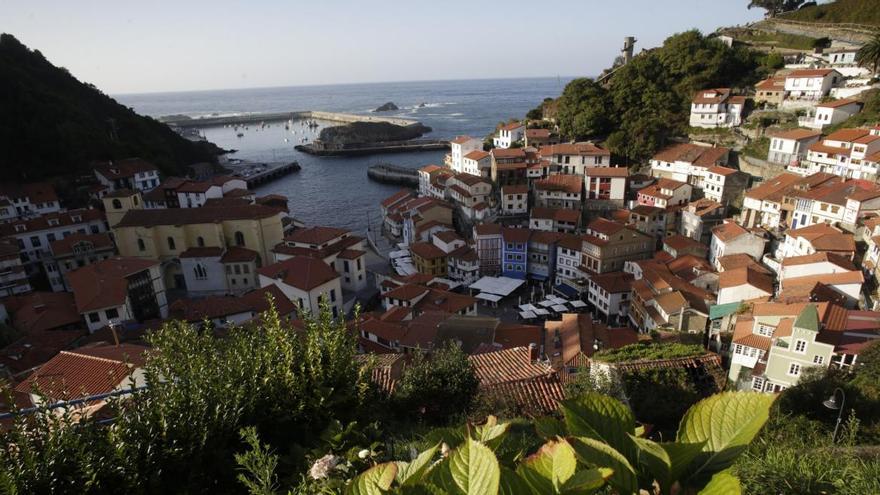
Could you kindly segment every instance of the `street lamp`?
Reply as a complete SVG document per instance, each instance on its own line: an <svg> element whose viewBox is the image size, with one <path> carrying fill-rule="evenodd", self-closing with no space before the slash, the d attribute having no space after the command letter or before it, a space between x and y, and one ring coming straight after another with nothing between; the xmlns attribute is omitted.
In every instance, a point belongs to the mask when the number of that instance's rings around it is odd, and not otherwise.
<svg viewBox="0 0 880 495"><path fill-rule="evenodd" d="M826 408L839 411L832 437L832 444L836 441L838 431L842 420L842 416L845 405L845 394L843 390L838 387L834 391L831 397L830 397L822 403ZM840 394L840 399L838 402L838 391Z"/></svg>

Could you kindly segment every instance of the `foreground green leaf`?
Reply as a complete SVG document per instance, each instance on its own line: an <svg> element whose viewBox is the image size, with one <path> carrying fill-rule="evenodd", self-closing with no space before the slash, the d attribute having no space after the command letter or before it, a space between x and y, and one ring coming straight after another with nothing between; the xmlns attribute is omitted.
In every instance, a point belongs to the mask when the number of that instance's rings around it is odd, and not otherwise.
<svg viewBox="0 0 880 495"><path fill-rule="evenodd" d="M498 424L496 416L489 415L484 425L474 426L471 437L484 444L491 449L494 450L500 445L510 428L510 423L504 423Z"/></svg>
<svg viewBox="0 0 880 495"><path fill-rule="evenodd" d="M775 398L773 395L750 392L725 392L705 399L691 407L682 419L678 433L678 442L693 443L706 442L688 471L691 476L709 476L730 467L737 456L743 452L768 419L770 408Z"/></svg>
<svg viewBox="0 0 880 495"><path fill-rule="evenodd" d="M603 487L605 483L613 474L613 470L608 468L593 468L578 471L567 481L563 487L562 493L566 494L579 495L592 493Z"/></svg>
<svg viewBox="0 0 880 495"><path fill-rule="evenodd" d="M575 473L577 466L575 453L571 445L564 439L551 440L546 443L535 453L523 460L517 469L517 473L535 490L539 493L559 493L565 482Z"/></svg>
<svg viewBox="0 0 880 495"><path fill-rule="evenodd" d="M618 451L631 461L635 462L635 446L629 435L635 435L635 419L630 409L615 399L595 392L591 392L574 399L563 400L560 404L569 435L580 437L587 437L603 441Z"/></svg>
<svg viewBox="0 0 880 495"><path fill-rule="evenodd" d="M500 468L494 453L487 447L472 439L467 439L463 444L452 452L453 453L432 470L429 476L432 482L446 492L453 495L471 495L494 494L498 492L499 488Z"/></svg>
<svg viewBox="0 0 880 495"><path fill-rule="evenodd" d="M348 495L382 495L385 491L389 490L397 474L398 467L395 463L390 462L375 466L362 473L352 480L350 484L346 487L345 493Z"/></svg>
<svg viewBox="0 0 880 495"><path fill-rule="evenodd" d="M697 495L740 495L742 491L739 479L727 471L723 471L713 475L708 484L699 491Z"/></svg>
<svg viewBox="0 0 880 495"><path fill-rule="evenodd" d="M580 462L596 467L607 467L612 469L614 473L608 482L622 494L638 493L638 481L636 472L628 460L619 452L603 442L588 437L578 437L568 439Z"/></svg>
<svg viewBox="0 0 880 495"><path fill-rule="evenodd" d="M441 444L437 444L429 449L422 452L413 460L409 462L397 462L398 469L396 478L398 483L403 486L415 484L423 478L425 474L431 467L431 463Z"/></svg>

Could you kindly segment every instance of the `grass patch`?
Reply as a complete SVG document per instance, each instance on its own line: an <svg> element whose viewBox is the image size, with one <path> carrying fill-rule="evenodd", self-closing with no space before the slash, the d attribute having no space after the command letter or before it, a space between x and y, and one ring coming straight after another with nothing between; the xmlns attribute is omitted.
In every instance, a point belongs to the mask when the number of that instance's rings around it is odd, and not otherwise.
<svg viewBox="0 0 880 495"><path fill-rule="evenodd" d="M626 346L616 349L610 349L601 351L594 354L592 358L597 361L611 363L635 361L668 359L703 356L706 352L701 345L689 345L677 343L665 344L639 343Z"/></svg>
<svg viewBox="0 0 880 495"><path fill-rule="evenodd" d="M792 12L779 15L779 19L789 19L806 22L825 23L849 23L880 26L880 12L876 0L839 0L829 3L808 7Z"/></svg>
<svg viewBox="0 0 880 495"><path fill-rule="evenodd" d="M739 41L751 44L770 45L780 48L786 48L802 50L808 50L812 48L815 38L801 35L753 30L748 32L742 33L736 36L737 41Z"/></svg>
<svg viewBox="0 0 880 495"><path fill-rule="evenodd" d="M769 154L770 140L768 137L762 137L760 138L751 140L747 145L742 148L741 153L744 155L762 160L766 160Z"/></svg>

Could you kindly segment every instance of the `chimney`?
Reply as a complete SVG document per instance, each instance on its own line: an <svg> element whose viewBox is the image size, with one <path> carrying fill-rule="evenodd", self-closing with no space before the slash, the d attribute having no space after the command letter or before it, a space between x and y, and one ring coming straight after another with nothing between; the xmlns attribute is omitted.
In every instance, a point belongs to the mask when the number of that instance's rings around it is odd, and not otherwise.
<svg viewBox="0 0 880 495"><path fill-rule="evenodd" d="M528 360L529 364L530 364L538 360L539 356L538 349L538 347L536 343L530 343L529 346L529 351Z"/></svg>

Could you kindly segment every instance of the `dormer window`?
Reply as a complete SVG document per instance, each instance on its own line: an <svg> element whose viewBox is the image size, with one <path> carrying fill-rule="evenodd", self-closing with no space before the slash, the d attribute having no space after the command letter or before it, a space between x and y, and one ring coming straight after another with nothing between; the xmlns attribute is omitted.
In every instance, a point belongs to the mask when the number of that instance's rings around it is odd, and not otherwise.
<svg viewBox="0 0 880 495"><path fill-rule="evenodd" d="M71 217L73 222L81 222L82 220L82 219L81 215L74 215Z"/></svg>
<svg viewBox="0 0 880 495"><path fill-rule="evenodd" d="M27 230L26 227L26 225L22 224L16 224L15 227L16 232L23 232Z"/></svg>

